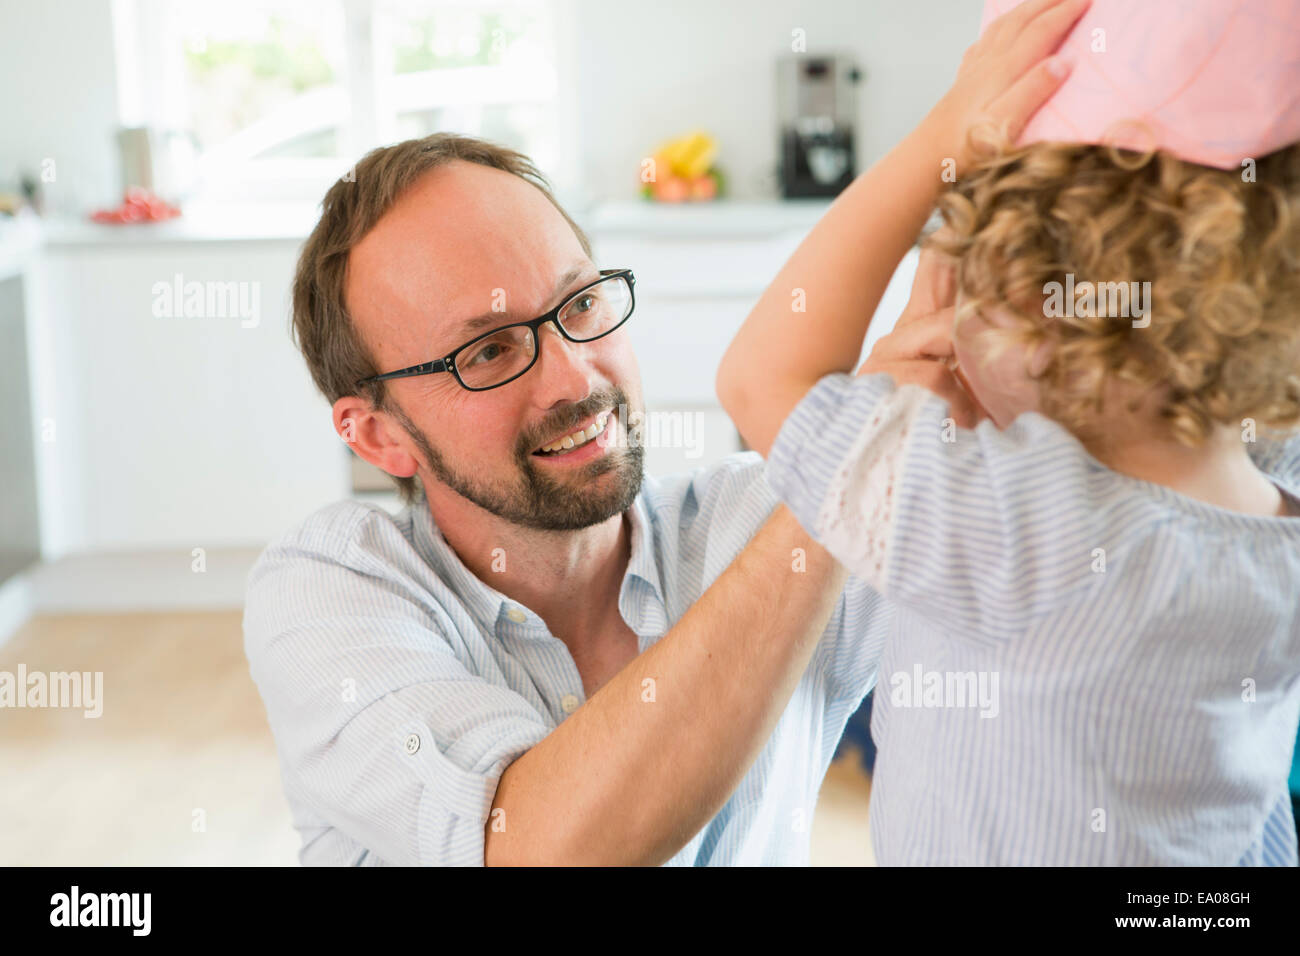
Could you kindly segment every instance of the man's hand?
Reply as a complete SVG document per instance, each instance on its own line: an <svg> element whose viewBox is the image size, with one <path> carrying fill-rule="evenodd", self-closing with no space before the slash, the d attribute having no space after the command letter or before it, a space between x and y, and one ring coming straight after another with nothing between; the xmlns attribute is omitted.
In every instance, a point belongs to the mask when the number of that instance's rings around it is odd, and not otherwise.
<svg viewBox="0 0 1300 956"><path fill-rule="evenodd" d="M957 368L952 339L955 306L956 284L954 266L939 253L928 248L922 251L908 303L892 331L879 340L857 374L890 373L897 385L918 384L947 401L953 418L959 427L971 428L988 415L963 385Z"/></svg>

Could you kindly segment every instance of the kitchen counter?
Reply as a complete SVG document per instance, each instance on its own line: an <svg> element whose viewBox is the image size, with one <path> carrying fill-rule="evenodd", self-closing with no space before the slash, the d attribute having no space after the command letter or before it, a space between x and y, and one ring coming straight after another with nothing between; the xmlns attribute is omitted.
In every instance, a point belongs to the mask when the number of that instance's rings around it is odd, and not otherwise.
<svg viewBox="0 0 1300 956"><path fill-rule="evenodd" d="M792 231L806 233L830 207L831 200L775 200L743 201L721 200L712 202L668 204L639 200L611 202L597 205L581 217L575 216L585 230L606 234L632 234L648 238L678 237L696 239L760 238Z"/></svg>
<svg viewBox="0 0 1300 956"><path fill-rule="evenodd" d="M831 205L829 200L769 200L666 204L633 199L596 204L588 208L570 208L570 212L585 232L609 235L634 235L646 238L720 239L755 239L791 232L806 233ZM81 246L248 241L303 241L319 218L319 203L218 204L190 202L181 217L163 222L116 225L69 218L36 221L45 243L54 246Z"/></svg>
<svg viewBox="0 0 1300 956"><path fill-rule="evenodd" d="M222 241L277 241L302 242L315 225L320 211L317 203L210 204L194 202L186 205L183 216L160 222L125 224L103 224L84 219L50 219L41 224L45 242L51 246L117 246L129 244L162 244Z"/></svg>

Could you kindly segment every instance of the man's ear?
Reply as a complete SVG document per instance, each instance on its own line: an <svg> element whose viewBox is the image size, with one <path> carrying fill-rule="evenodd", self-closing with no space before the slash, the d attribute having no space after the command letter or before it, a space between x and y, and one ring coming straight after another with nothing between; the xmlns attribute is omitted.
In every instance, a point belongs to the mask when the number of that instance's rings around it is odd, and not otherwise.
<svg viewBox="0 0 1300 956"><path fill-rule="evenodd" d="M374 408L367 400L357 396L344 396L333 404L333 423L336 431L359 457L395 477L414 477L418 470L418 459L409 451L410 438L390 415Z"/></svg>

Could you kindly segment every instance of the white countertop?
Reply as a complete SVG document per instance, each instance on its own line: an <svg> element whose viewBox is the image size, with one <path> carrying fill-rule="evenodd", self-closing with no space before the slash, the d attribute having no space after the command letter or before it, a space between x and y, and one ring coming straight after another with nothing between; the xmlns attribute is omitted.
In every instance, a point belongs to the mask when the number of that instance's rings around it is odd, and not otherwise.
<svg viewBox="0 0 1300 956"><path fill-rule="evenodd" d="M791 231L808 231L831 206L831 200L760 200L748 201L720 200L707 202L670 204L641 200L601 203L585 214L575 216L583 228L596 233L630 233L644 236L694 238L759 238Z"/></svg>
<svg viewBox="0 0 1300 956"><path fill-rule="evenodd" d="M70 246L133 243L162 243L218 241L281 241L302 242L310 232L319 217L319 203L205 204L195 202L185 206L182 216L167 221L123 224L102 224L86 219L51 219L42 223L45 240L50 246Z"/></svg>
<svg viewBox="0 0 1300 956"><path fill-rule="evenodd" d="M0 256L20 233L22 243L36 241L55 247L203 242L278 241L300 243L309 234L320 214L319 203L205 204L194 202L187 205L181 218L157 223L101 224L85 219L58 218L18 224L18 220L0 220ZM623 234L662 238L725 238L748 239L810 229L831 205L829 200L724 200L696 203L666 204L640 200L625 200L598 204L588 209L572 209L571 213L582 228L592 234Z"/></svg>

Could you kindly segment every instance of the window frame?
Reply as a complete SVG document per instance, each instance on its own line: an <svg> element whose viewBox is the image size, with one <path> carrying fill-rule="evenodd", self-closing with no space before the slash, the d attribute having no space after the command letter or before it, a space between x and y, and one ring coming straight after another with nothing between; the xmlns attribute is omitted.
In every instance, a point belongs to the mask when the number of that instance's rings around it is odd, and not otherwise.
<svg viewBox="0 0 1300 956"><path fill-rule="evenodd" d="M180 200L271 202L318 200L324 189L347 172L370 149L398 141L398 115L440 105L404 107L403 75L393 73L392 18L401 12L400 5L383 0L333 0L342 8L344 52L339 81L346 103L338 123L340 157L275 157L240 161L237 172L198 183L194 191ZM175 130L188 128L187 80L184 53L179 43L173 0L112 0L115 50L119 59L117 68L119 121L123 127L144 126ZM573 0L459 0L455 6L490 10L513 6L539 9L546 23L557 81L552 95L482 100L476 106L538 102L547 110L555 127L553 156L541 163L559 193L567 193L582 181L574 111L565 104L577 104L577 75L571 54L577 45L571 33L575 23ZM472 80L476 70L487 80L510 76L499 67L450 67ZM200 153L199 169L206 165Z"/></svg>

